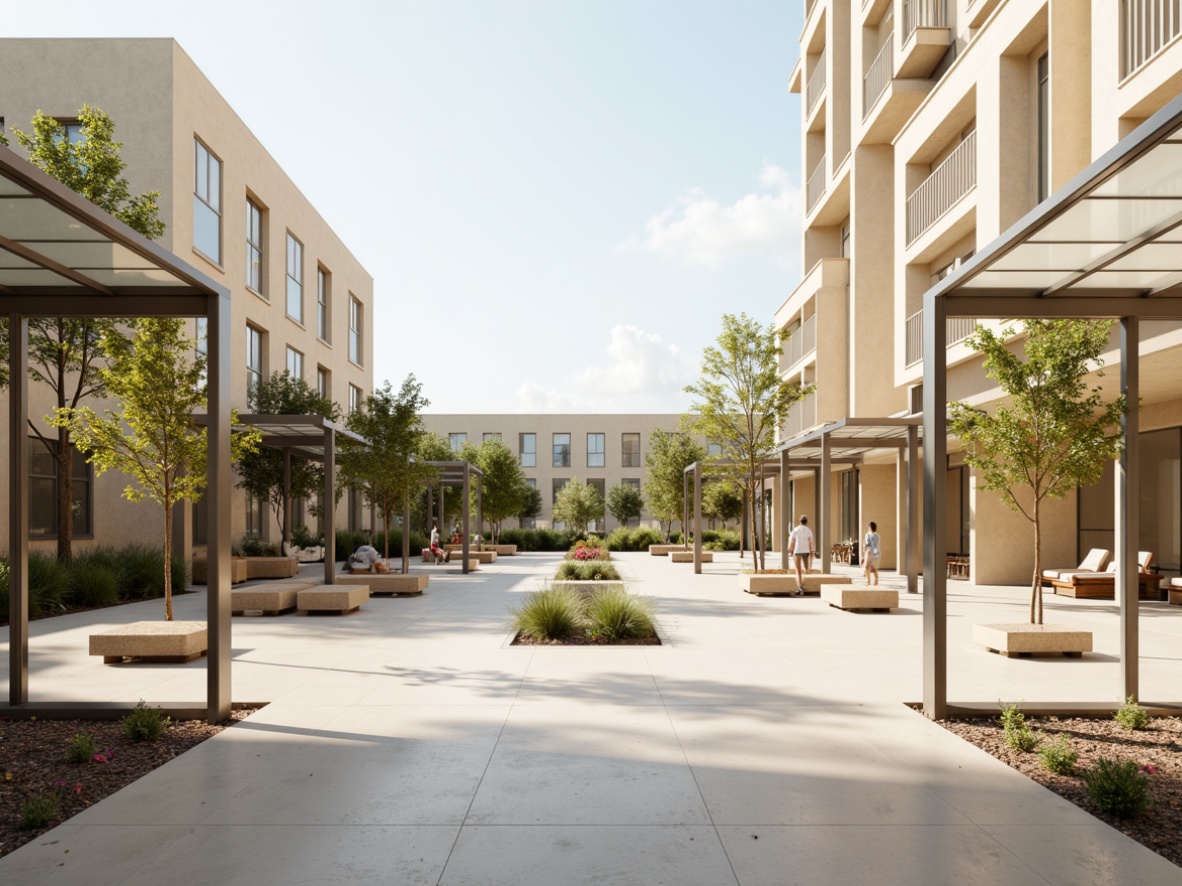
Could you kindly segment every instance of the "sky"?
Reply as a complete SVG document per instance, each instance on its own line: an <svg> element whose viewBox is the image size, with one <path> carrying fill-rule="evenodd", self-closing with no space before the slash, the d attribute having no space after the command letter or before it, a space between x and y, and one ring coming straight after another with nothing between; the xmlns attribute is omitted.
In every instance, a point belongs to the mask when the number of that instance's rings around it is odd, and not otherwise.
<svg viewBox="0 0 1182 886"><path fill-rule="evenodd" d="M702 351L718 336L721 314L745 312L766 324L800 279L800 107L786 85L797 55L804 3L790 0L333 0L204 0L200 3L62 0L52 4L8 4L2 22L5 36L174 36L375 279L375 384L416 375L435 413L594 412L683 412L692 402L682 389L698 377Z"/></svg>

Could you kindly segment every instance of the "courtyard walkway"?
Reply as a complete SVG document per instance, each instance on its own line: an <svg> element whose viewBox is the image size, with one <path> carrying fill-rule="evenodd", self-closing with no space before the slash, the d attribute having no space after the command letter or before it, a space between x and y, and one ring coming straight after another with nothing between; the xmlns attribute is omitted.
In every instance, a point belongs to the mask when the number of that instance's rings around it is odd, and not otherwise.
<svg viewBox="0 0 1182 886"><path fill-rule="evenodd" d="M371 600L356 616L234 619L234 699L269 702L266 708L0 861L0 882L16 884L465 884L704 884L989 884L1179 884L1182 870L903 706L920 694L921 601L903 594L903 611L890 615L841 614L813 598L753 598L737 590L737 555L721 555L705 574L639 553L616 557L637 590L658 598L662 647L604 648L511 647L507 610L552 573L559 555L506 557L470 576L431 566L432 584L422 598ZM1024 620L1025 590L950 587L950 698L1094 699L1118 693L1116 615L1111 602L1047 600L1048 619L1090 624L1096 632L1097 653L1082 660L1007 660L968 643L971 623ZM204 699L205 665L104 667L84 654L92 628L161 615L160 601L33 623L30 688L34 699ZM1143 611L1144 697L1176 698L1182 685L1182 611L1153 604ZM177 598L177 618L203 618L201 593Z"/></svg>

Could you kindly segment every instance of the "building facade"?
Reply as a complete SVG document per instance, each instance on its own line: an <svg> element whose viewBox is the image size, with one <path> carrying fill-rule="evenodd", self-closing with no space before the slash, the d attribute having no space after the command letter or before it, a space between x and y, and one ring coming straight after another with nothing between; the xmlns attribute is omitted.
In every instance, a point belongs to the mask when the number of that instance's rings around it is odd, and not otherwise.
<svg viewBox="0 0 1182 886"><path fill-rule="evenodd" d="M113 119L132 193L159 191L160 216L167 226L160 244L232 291L232 403L241 412L249 411L248 388L275 372L290 371L347 409L372 391L373 279L179 45L172 39L4 39L0 41L0 121L9 136L13 127L28 131L35 112L42 111L70 127L84 103L102 109ZM90 468L77 459L75 538L79 544L119 544L157 536L161 520L156 505L123 501L124 476L93 477ZM47 547L55 540L54 468L41 443L31 437L31 539ZM275 516L236 489L232 510L234 543L250 534L277 540ZM184 506L177 541L186 550L204 543L205 524L202 505ZM37 423L52 407L48 389L32 382L30 418ZM200 350L203 331L195 320L191 332ZM346 501L338 509L340 526L349 518Z"/></svg>
<svg viewBox="0 0 1182 886"><path fill-rule="evenodd" d="M791 333L780 365L784 376L817 383L816 392L780 432L785 441L812 427L849 417L869 418L915 414L921 410L923 294L1182 91L1182 14L1171 0L805 0L805 26L789 88L801 95L802 179L805 183L802 254L805 277L775 314L776 327ZM1142 473L1141 545L1168 575L1182 568L1182 341L1177 323L1144 323L1141 331L1142 445L1151 456ZM1033 564L1031 533L1026 519L1005 509L996 495L982 491L950 440L948 553L969 558L971 577L979 583L1026 583ZM857 537L863 521L875 519L884 535L884 567L902 562L905 470L901 454L883 451L867 453L859 465L844 465L828 479L833 506L825 521L830 541ZM1051 505L1044 524L1044 563L1073 563L1091 546L1114 547L1111 477ZM985 376L979 359L963 342L976 323L959 319L948 324L948 397L984 406L996 401L1000 393ZM1101 383L1115 396L1119 357L1114 334ZM793 484L794 495L811 502L814 480L803 473Z"/></svg>

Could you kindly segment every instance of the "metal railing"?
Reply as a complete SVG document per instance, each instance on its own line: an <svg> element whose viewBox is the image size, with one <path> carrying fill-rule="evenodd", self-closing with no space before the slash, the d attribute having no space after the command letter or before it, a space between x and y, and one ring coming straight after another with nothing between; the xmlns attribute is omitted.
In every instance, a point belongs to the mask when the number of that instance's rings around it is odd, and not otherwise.
<svg viewBox="0 0 1182 886"><path fill-rule="evenodd" d="M808 114L811 114L825 89L827 81L827 48L820 53L807 84L807 104Z"/></svg>
<svg viewBox="0 0 1182 886"><path fill-rule="evenodd" d="M792 407L781 429L781 439L786 440L796 436L803 431L813 427L817 423L816 394L811 394Z"/></svg>
<svg viewBox="0 0 1182 886"><path fill-rule="evenodd" d="M940 28L948 27L946 8L946 0L903 0L903 44L908 41L919 27Z"/></svg>
<svg viewBox="0 0 1182 886"><path fill-rule="evenodd" d="M892 79L893 73L893 41L888 34L886 42L864 76L863 105L863 117L865 118L881 96Z"/></svg>
<svg viewBox="0 0 1182 886"><path fill-rule="evenodd" d="M906 319L905 332L905 366L910 367L922 361L924 355L923 338L923 308ZM977 326L977 320L966 318L951 318L946 321L946 344L950 347L962 341L970 335Z"/></svg>
<svg viewBox="0 0 1182 886"><path fill-rule="evenodd" d="M805 320L801 326L795 330L783 345L783 358L782 365L785 369L792 366L816 350L816 315L814 314Z"/></svg>
<svg viewBox="0 0 1182 886"><path fill-rule="evenodd" d="M1121 79L1126 78L1144 65L1182 32L1182 0L1121 0L1120 11Z"/></svg>
<svg viewBox="0 0 1182 886"><path fill-rule="evenodd" d="M973 130L907 199L906 207L907 223L907 244L911 244L976 185L976 171L975 132Z"/></svg>
<svg viewBox="0 0 1182 886"><path fill-rule="evenodd" d="M826 156L822 155L820 162L809 177L806 187L806 193L807 211L811 211L825 193L826 179L825 171L826 163Z"/></svg>

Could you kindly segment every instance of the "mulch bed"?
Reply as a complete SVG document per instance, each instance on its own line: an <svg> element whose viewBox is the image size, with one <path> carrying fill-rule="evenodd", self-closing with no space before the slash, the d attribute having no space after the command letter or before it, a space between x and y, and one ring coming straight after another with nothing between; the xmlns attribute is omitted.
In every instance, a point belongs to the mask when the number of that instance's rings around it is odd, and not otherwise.
<svg viewBox="0 0 1182 886"><path fill-rule="evenodd" d="M258 708L233 710L231 721L211 726L202 720L174 721L155 742L132 743L126 736L119 721L0 720L0 858L59 824L247 716ZM24 830L20 827L22 806L30 800L55 793L59 798L59 817L43 828ZM106 762L92 761L83 765L68 762L67 751L73 735L90 732Z"/></svg>
<svg viewBox="0 0 1182 886"><path fill-rule="evenodd" d="M1155 769L1149 776L1154 803L1148 811L1133 819L1121 820L1098 810L1089 798L1082 777L1055 774L1043 767L1037 752L1025 753L1007 746L999 720L949 720L939 722L943 726L1178 865L1182 865L1182 718L1152 718L1148 730L1128 731L1111 719L1062 719L1027 717L1027 723L1051 741L1065 734L1079 754L1077 770L1087 769L1101 757L1117 760L1130 760Z"/></svg>
<svg viewBox="0 0 1182 886"><path fill-rule="evenodd" d="M609 640L605 638L595 638L578 634L562 639L548 640L525 636L519 632L510 645L521 646L525 645L538 646L657 646L662 645L659 636L618 640Z"/></svg>

